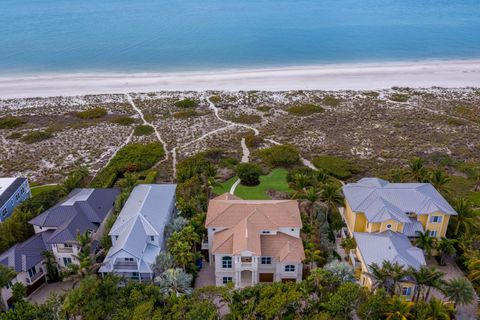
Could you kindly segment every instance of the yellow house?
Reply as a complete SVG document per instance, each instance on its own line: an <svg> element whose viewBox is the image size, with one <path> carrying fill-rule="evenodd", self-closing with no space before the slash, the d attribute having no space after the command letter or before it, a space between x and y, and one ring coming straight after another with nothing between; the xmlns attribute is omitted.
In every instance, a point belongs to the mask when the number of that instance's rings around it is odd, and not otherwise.
<svg viewBox="0 0 480 320"><path fill-rule="evenodd" d="M346 184L342 189L345 196L344 216L349 234L355 238L357 245L356 250L350 253L350 258L361 284L371 288L373 284L372 280L369 276L369 266L373 263L381 265L383 261L397 262L406 267L410 266L417 269L426 262L422 251L412 245L409 239L415 238L418 232L429 232L430 236L440 238L445 236L451 215L458 215L450 205L432 185L427 183L393 183L377 178L364 178L355 183ZM402 295L408 300L414 295L415 283L405 278L402 284Z"/></svg>

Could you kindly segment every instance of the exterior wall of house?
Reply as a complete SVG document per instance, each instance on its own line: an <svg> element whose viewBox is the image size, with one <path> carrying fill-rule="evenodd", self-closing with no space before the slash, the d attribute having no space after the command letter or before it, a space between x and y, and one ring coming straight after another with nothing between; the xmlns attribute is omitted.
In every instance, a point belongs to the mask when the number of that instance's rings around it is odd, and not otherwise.
<svg viewBox="0 0 480 320"><path fill-rule="evenodd" d="M100 225L93 235L92 238L92 240L102 241L100 240L103 238L105 231L105 227L107 222L112 214L114 210L114 207L111 207L113 208L109 211Z"/></svg>
<svg viewBox="0 0 480 320"><path fill-rule="evenodd" d="M66 268L67 264L66 263L68 259L71 259L71 263L79 264L79 262L74 256L74 255L78 255L80 248L76 244L72 244L71 248L67 247L66 248L64 244L53 244L52 247L52 251L54 254L58 264L60 268Z"/></svg>
<svg viewBox="0 0 480 320"><path fill-rule="evenodd" d="M403 230L403 223L401 223L395 220L391 219L390 220L384 221L380 224L379 232L381 232L389 230L396 232L402 232ZM390 226L390 228L387 227Z"/></svg>
<svg viewBox="0 0 480 320"><path fill-rule="evenodd" d="M436 237L438 238L445 237L450 217L449 215L440 212L436 212L427 216L428 215L422 215L418 217L419 221L421 221L422 225L424 226L424 230L436 231ZM436 217L435 216L441 217L441 222L434 222L432 221L432 217Z"/></svg>
<svg viewBox="0 0 480 320"><path fill-rule="evenodd" d="M36 273L34 276L30 277L28 272L21 272L17 274L15 278L11 280L12 285L18 282L23 283L26 287L33 285L40 280L45 277L46 272L42 261L34 266ZM7 302L12 296L12 287L6 288L5 286L1 291L2 302L6 307L8 306Z"/></svg>
<svg viewBox="0 0 480 320"><path fill-rule="evenodd" d="M345 202L344 215L346 221L347 227L351 235L354 231L355 221L356 217L354 212L352 211L350 206L347 200L345 198Z"/></svg>
<svg viewBox="0 0 480 320"><path fill-rule="evenodd" d="M12 215L14 208L27 199L31 196L31 192L29 187L28 180L25 181L6 202L0 205L0 223Z"/></svg>

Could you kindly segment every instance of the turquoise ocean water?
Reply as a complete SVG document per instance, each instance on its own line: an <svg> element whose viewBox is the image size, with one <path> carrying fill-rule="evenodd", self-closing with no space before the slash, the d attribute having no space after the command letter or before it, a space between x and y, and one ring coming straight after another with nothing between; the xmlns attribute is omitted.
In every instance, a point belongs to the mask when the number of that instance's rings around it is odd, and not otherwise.
<svg viewBox="0 0 480 320"><path fill-rule="evenodd" d="M144 72L247 68L320 64L442 59L480 59L480 0L271 0L0 0L0 74L32 74L56 72L104 71L111 72Z"/></svg>

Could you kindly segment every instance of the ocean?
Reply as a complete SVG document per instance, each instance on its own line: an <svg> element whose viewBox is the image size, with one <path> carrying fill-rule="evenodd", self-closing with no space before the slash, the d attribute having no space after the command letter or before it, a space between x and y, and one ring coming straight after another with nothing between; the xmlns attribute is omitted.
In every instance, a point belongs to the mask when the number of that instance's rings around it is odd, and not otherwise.
<svg viewBox="0 0 480 320"><path fill-rule="evenodd" d="M349 63L433 60L438 59L480 59L480 0L474 0L241 0L5 0L0 0L0 75L78 72L146 72L210 70Z"/></svg>

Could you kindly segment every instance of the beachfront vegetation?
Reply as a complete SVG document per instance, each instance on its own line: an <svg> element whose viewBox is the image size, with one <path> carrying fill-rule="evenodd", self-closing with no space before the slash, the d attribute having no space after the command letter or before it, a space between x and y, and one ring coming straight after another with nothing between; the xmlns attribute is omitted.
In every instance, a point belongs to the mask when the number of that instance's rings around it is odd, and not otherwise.
<svg viewBox="0 0 480 320"><path fill-rule="evenodd" d="M12 116L8 116L4 117L1 117L0 120L0 129L10 129L18 127L26 123L24 120L18 117Z"/></svg>
<svg viewBox="0 0 480 320"><path fill-rule="evenodd" d="M101 118L107 115L107 111L105 108L99 107L93 107L76 113L76 116L81 119L94 119Z"/></svg>
<svg viewBox="0 0 480 320"><path fill-rule="evenodd" d="M336 107L340 105L340 101L334 96L329 95L325 97L324 97L322 101L324 105L326 105L330 107Z"/></svg>
<svg viewBox="0 0 480 320"><path fill-rule="evenodd" d="M6 136L6 139L15 140L20 139L23 135L22 133L18 132L14 132Z"/></svg>
<svg viewBox="0 0 480 320"><path fill-rule="evenodd" d="M318 169L322 169L331 175L337 178L342 179L346 179L352 176L352 174L358 173L359 169L357 165L356 165L350 161L338 157L332 156L318 156L313 158L312 162Z"/></svg>
<svg viewBox="0 0 480 320"><path fill-rule="evenodd" d="M262 173L262 171L261 167L255 164L247 163L242 163L238 165L237 164L236 173L240 180L242 185L249 186L255 186L259 184L260 183L260 179L259 178Z"/></svg>
<svg viewBox="0 0 480 320"><path fill-rule="evenodd" d="M289 167L295 165L299 163L300 159L299 151L294 146L288 145L276 145L271 147L255 151L255 155L258 157L267 165L271 167Z"/></svg>
<svg viewBox="0 0 480 320"><path fill-rule="evenodd" d="M259 115L251 114L242 114L244 113L240 114L230 115L226 118L229 120L233 122L247 124L251 124L260 123L262 119Z"/></svg>
<svg viewBox="0 0 480 320"><path fill-rule="evenodd" d="M318 113L322 113L326 110L324 108L318 105L312 104L301 104L303 105L298 105L287 108L286 111L291 114L294 115L303 117L312 115Z"/></svg>
<svg viewBox="0 0 480 320"><path fill-rule="evenodd" d="M198 106L198 102L196 100L188 98L186 98L175 102L175 104L174 105L179 108L194 108Z"/></svg>
<svg viewBox="0 0 480 320"><path fill-rule="evenodd" d="M196 111L197 110L187 109L189 110L184 110L173 113L173 117L177 119L185 119L193 117L196 117L201 115L202 114Z"/></svg>
<svg viewBox="0 0 480 320"><path fill-rule="evenodd" d="M134 135L136 136L140 136L149 135L153 133L154 132L154 128L148 125L138 125L140 126L136 126L134 130Z"/></svg>
<svg viewBox="0 0 480 320"><path fill-rule="evenodd" d="M27 144L32 144L43 141L49 139L53 137L52 133L48 131L32 131L24 135L20 140L23 142Z"/></svg>
<svg viewBox="0 0 480 320"><path fill-rule="evenodd" d="M116 124L124 126L128 126L137 122L138 121L134 118L127 116L119 116L110 120L110 122Z"/></svg>
<svg viewBox="0 0 480 320"><path fill-rule="evenodd" d="M388 96L389 100L397 102L408 102L408 101L410 97L408 94L397 93L393 93L389 97Z"/></svg>

